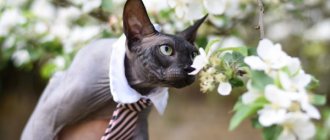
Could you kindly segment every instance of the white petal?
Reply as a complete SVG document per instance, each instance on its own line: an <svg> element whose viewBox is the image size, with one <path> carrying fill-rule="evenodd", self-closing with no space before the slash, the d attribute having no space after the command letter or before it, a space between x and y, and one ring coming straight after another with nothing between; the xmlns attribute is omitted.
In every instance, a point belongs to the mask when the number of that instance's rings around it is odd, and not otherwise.
<svg viewBox="0 0 330 140"><path fill-rule="evenodd" d="M307 86L311 81L312 79L311 75L307 74L303 71L301 71L298 75L293 78L294 82L296 82L297 88L303 88Z"/></svg>
<svg viewBox="0 0 330 140"><path fill-rule="evenodd" d="M180 6L179 6L175 8L175 13L179 18L183 18L185 15L185 11L187 10L183 9L186 7Z"/></svg>
<svg viewBox="0 0 330 140"><path fill-rule="evenodd" d="M311 121L296 121L294 125L293 130L298 137L299 140L306 140L310 139L315 135L316 131L316 129L314 125Z"/></svg>
<svg viewBox="0 0 330 140"><path fill-rule="evenodd" d="M245 93L242 95L242 102L245 104L249 104L253 102L261 96L261 95L257 93L252 91L249 91Z"/></svg>
<svg viewBox="0 0 330 140"><path fill-rule="evenodd" d="M100 7L100 6L102 2L101 0L90 0L92 1L88 1L84 3L82 7L82 11L85 13L88 13L97 8Z"/></svg>
<svg viewBox="0 0 330 140"><path fill-rule="evenodd" d="M168 0L168 5L172 8L176 7L177 5L177 4L176 0Z"/></svg>
<svg viewBox="0 0 330 140"><path fill-rule="evenodd" d="M196 69L188 74L190 75L196 75L199 71L203 69L203 68L207 63L207 59L206 59L201 55L197 55L199 56L196 56L194 60L192 65L190 66Z"/></svg>
<svg viewBox="0 0 330 140"><path fill-rule="evenodd" d="M261 125L266 127L270 126L274 124L278 124L282 122L285 118L286 110L282 109L274 109L269 106L264 107L262 110L261 110L258 112L259 116L259 121Z"/></svg>
<svg viewBox="0 0 330 140"><path fill-rule="evenodd" d="M296 74L301 68L301 64L299 59L297 58L292 58L289 63L288 66L288 70L289 68L290 75Z"/></svg>
<svg viewBox="0 0 330 140"><path fill-rule="evenodd" d="M204 0L204 5L207 10L210 14L219 15L224 13L226 6L226 0Z"/></svg>
<svg viewBox="0 0 330 140"><path fill-rule="evenodd" d="M291 90L291 88L292 88L294 83L292 83L291 79L289 77L286 73L282 72L279 72L279 79L282 87L286 90Z"/></svg>
<svg viewBox="0 0 330 140"><path fill-rule="evenodd" d="M205 50L203 48L199 48L199 52L201 56L202 55L204 57L206 57L207 56Z"/></svg>
<svg viewBox="0 0 330 140"><path fill-rule="evenodd" d="M223 48L227 48L240 47L244 45L243 41L240 39L236 37L232 36L233 37L229 37L224 39L221 47Z"/></svg>
<svg viewBox="0 0 330 140"><path fill-rule="evenodd" d="M252 68L250 69L259 70L265 70L267 66L266 65L259 57L255 56L248 56L250 57L246 57L244 60L244 62L250 66Z"/></svg>
<svg viewBox="0 0 330 140"><path fill-rule="evenodd" d="M266 39L262 39L262 41L261 39L258 45L257 52L258 56L259 56L263 59L264 59L268 58L272 56L274 52L271 51L274 49L274 45L270 40Z"/></svg>
<svg viewBox="0 0 330 140"><path fill-rule="evenodd" d="M229 95L232 89L232 87L230 83L226 82L221 82L218 87L218 90L217 90L219 94L225 96Z"/></svg>
<svg viewBox="0 0 330 140"><path fill-rule="evenodd" d="M307 113L306 114L312 118L316 119L320 119L321 117L320 113L318 109L312 105L308 103L304 103L306 104L302 104L302 106L303 110Z"/></svg>
<svg viewBox="0 0 330 140"><path fill-rule="evenodd" d="M189 20L196 20L202 18L204 15L204 10L202 4L198 1L192 1L187 3L186 2L187 6L184 10L185 10L185 18Z"/></svg>
<svg viewBox="0 0 330 140"><path fill-rule="evenodd" d="M265 95L266 99L270 101L270 102L274 104L282 107L287 108L291 105L291 98L289 98L289 95L292 93L288 93L281 90L274 85L268 85L267 87L266 85L265 91Z"/></svg>
<svg viewBox="0 0 330 140"><path fill-rule="evenodd" d="M196 69L190 73L188 74L191 75L196 75L199 71L203 69L204 66L208 63L208 59L205 52L203 48L201 48L199 49L200 55L196 56L192 65L190 66Z"/></svg>
<svg viewBox="0 0 330 140"><path fill-rule="evenodd" d="M283 130L279 137L278 136L278 140L296 140L295 136L296 135L287 130Z"/></svg>

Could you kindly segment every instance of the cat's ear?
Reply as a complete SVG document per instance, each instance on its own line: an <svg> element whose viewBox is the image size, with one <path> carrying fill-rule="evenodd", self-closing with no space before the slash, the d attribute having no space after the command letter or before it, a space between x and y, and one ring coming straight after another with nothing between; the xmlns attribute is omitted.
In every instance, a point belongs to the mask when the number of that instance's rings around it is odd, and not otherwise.
<svg viewBox="0 0 330 140"><path fill-rule="evenodd" d="M157 33L148 16L144 5L142 1L143 0L127 0L127 1L124 7L123 18L124 33L125 33L129 46L133 42L141 40L143 37L151 35Z"/></svg>
<svg viewBox="0 0 330 140"><path fill-rule="evenodd" d="M199 28L204 21L207 17L209 15L205 15L204 17L198 20L191 26L187 28L183 31L179 33L179 37L180 36L184 38L188 41L193 44L196 38L197 32Z"/></svg>

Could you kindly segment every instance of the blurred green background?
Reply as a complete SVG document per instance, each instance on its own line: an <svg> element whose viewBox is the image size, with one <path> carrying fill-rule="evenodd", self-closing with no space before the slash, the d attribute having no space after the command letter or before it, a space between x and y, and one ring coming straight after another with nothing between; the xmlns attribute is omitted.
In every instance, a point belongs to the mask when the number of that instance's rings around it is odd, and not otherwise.
<svg viewBox="0 0 330 140"><path fill-rule="evenodd" d="M122 11L125 0L0 0L0 112L0 139L7 140L19 139L20 134L39 97L47 83L48 79L57 71L65 70L69 65L75 54L79 49L93 40L100 38L116 38L122 34ZM330 0L264 0L265 12L264 18L266 38L282 44L283 49L292 56L299 57L306 72L314 75L320 82L320 86L316 92L322 94L330 94ZM257 140L262 138L258 130L252 128L250 122L244 122L237 130L230 132L228 128L229 121L232 114L231 110L237 97L244 89L235 92L233 96L227 97L219 96L216 92L206 94L200 93L198 79L194 84L183 89L172 89L168 107L164 116L160 116L153 110L150 119L150 139L165 140L180 140L184 139L197 140L203 139L207 140L230 139L237 140L250 139ZM143 0L153 22L159 24L165 33L174 33L182 30L196 20L209 12L208 21L201 27L196 44L200 47L204 47L211 39L220 39L219 47L237 46L241 45L256 47L259 40L259 31L255 29L258 22L258 13L257 0L224 0L220 1L204 0ZM324 129L321 134L325 139L329 133L330 124L327 123L328 117L318 122L319 127ZM321 109L326 112L327 106Z"/></svg>

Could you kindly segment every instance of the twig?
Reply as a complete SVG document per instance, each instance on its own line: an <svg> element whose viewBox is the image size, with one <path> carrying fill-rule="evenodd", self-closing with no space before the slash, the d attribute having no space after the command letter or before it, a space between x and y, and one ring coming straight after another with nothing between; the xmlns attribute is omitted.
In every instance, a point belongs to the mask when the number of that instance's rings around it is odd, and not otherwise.
<svg viewBox="0 0 330 140"><path fill-rule="evenodd" d="M258 1L259 13L259 20L257 29L260 31L260 39L263 39L265 34L264 29L263 17L264 15L264 7L262 1L263 0L256 0Z"/></svg>

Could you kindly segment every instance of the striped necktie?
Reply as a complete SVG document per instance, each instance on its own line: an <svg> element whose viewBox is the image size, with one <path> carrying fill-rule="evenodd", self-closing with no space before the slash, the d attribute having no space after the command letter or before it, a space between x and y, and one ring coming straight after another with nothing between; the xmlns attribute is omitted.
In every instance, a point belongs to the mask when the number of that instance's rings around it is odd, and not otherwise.
<svg viewBox="0 0 330 140"><path fill-rule="evenodd" d="M130 104L118 104L115 111L114 112L111 120L110 121L108 128L106 130L104 136L100 139L103 140L126 140L130 139L133 135L136 125L138 118L138 113L152 104L150 100L148 99L140 99L138 102Z"/></svg>

